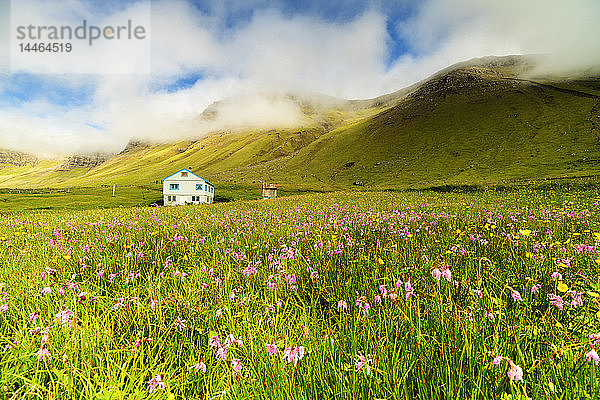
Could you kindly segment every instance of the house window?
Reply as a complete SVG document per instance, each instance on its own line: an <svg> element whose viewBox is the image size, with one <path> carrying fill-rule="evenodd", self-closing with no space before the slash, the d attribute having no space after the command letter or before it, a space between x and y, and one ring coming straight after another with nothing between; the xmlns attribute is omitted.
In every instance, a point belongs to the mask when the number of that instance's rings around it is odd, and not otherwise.
<svg viewBox="0 0 600 400"><path fill-rule="evenodd" d="M179 184L170 184L170 190L178 190L179 188Z"/></svg>
<svg viewBox="0 0 600 400"><path fill-rule="evenodd" d="M202 184L196 184L196 190L202 190Z"/></svg>
<svg viewBox="0 0 600 400"><path fill-rule="evenodd" d="M181 172L181 177L187 177L188 175L188 173L186 172Z"/></svg>
<svg viewBox="0 0 600 400"><path fill-rule="evenodd" d="M199 202L200 200L200 196L192 196L192 201L195 202Z"/></svg>
<svg viewBox="0 0 600 400"><path fill-rule="evenodd" d="M170 201L174 201L176 200L176 196L167 196L167 201L172 202Z"/></svg>

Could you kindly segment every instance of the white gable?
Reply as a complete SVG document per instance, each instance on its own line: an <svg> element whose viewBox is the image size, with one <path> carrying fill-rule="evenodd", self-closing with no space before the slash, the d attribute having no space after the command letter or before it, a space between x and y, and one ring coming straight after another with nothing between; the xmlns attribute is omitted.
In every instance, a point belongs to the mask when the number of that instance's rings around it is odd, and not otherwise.
<svg viewBox="0 0 600 400"><path fill-rule="evenodd" d="M205 179L197 175L186 169L179 171L163 179L163 181L200 181L205 182Z"/></svg>

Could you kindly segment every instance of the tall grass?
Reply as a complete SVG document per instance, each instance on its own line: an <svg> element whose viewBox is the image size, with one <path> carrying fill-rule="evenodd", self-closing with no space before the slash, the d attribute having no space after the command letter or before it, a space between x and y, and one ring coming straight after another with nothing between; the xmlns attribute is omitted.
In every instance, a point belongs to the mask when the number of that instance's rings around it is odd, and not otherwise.
<svg viewBox="0 0 600 400"><path fill-rule="evenodd" d="M140 208L54 213L16 213L0 216L0 308L0 389L0 398L51 398L55 399L230 398L371 398L541 398L562 399L598 396L597 365L585 358L595 345L589 334L599 333L598 273L600 232L596 191L579 189L569 192L524 190L492 193L389 193L309 195L271 201L174 208ZM522 368L522 379L509 379L510 366ZM303 356L284 358L285 350L304 348ZM562 310L549 302L550 294L562 297ZM278 352L270 356L266 344L275 344ZM74 312L61 322L60 310ZM337 307L342 299L348 309ZM445 275L435 278L436 269Z"/></svg>

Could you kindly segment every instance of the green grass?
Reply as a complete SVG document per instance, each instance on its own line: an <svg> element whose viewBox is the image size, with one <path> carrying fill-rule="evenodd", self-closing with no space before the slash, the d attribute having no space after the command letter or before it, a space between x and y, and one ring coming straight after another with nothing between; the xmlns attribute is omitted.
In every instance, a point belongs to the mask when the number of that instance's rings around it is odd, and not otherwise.
<svg viewBox="0 0 600 400"><path fill-rule="evenodd" d="M448 193L425 192L312 194L267 201L252 201L185 207L142 207L79 211L19 211L0 215L0 333L0 380L0 398L104 399L271 398L277 399L326 398L421 398L577 399L596 396L598 367L584 358L591 349L589 335L600 331L598 294L600 218L598 212L600 193L596 187L567 180L561 184L529 185L513 190ZM208 345L210 336L218 336L222 345L230 333L244 345L231 344L225 361ZM582 304L559 309L549 303L548 294L556 294L569 301L581 293ZM305 353L295 366L282 358L284 348L303 345ZM508 379L509 359L523 369L523 382ZM434 280L431 270L449 267L454 282ZM55 315L62 310L73 310L72 326L62 327ZM166 387L150 393L148 381L160 374ZM361 354L371 358L370 369L357 370L356 359ZM279 353L269 357L264 343L276 343ZM362 298L372 306L366 314L354 303ZM207 366L206 374L192 369L202 358ZM550 276L560 271L566 292ZM410 281L415 295L407 299L404 282ZM398 297L375 298L383 294L381 284ZM38 350L47 349L52 359L39 360ZM241 361L241 374L232 369L232 359ZM511 290L519 291L524 301L513 301ZM47 342L34 328L48 329ZM348 310L338 310L338 300L347 301ZM499 366L491 364L495 356L505 357ZM539 293L532 293L533 284L541 284ZM35 311L39 316L36 322L28 320ZM152 299L159 303L153 311L150 306ZM178 318L187 322L179 329ZM40 292L50 286L51 294Z"/></svg>
<svg viewBox="0 0 600 400"><path fill-rule="evenodd" d="M79 209L142 206L149 205L162 199L162 188L157 184L156 187L129 186L116 188L116 195L112 198L112 187L79 187L64 189L24 189L0 190L0 212L5 212L11 210L57 210L66 209L75 210Z"/></svg>
<svg viewBox="0 0 600 400"><path fill-rule="evenodd" d="M38 210L78 210L100 208L109 208L157 205L162 205L162 186L158 184L141 186L116 186L116 196L112 198L112 186L100 187L79 187L59 189L55 188L33 189L0 189L0 213L5 213L11 211ZM250 185L228 184L220 184L215 197L216 203L261 199L261 187L257 185ZM278 197L285 197L314 191L284 187L278 189Z"/></svg>

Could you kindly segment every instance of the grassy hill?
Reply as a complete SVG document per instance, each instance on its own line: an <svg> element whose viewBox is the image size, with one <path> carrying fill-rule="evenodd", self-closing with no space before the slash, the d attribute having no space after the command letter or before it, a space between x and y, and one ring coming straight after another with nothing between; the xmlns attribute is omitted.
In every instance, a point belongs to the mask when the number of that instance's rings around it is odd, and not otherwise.
<svg viewBox="0 0 600 400"><path fill-rule="evenodd" d="M397 105L361 122L329 132L305 148L287 163L287 169L301 172L307 177L316 171L319 179L344 186L359 181L372 187L423 186L464 183L498 183L518 179L529 179L565 176L581 176L600 172L600 153L598 124L600 112L600 80L581 82L562 82L557 86L526 81L492 77L481 71L455 71L425 85ZM587 92L580 92L580 86L586 86Z"/></svg>
<svg viewBox="0 0 600 400"><path fill-rule="evenodd" d="M309 102L301 104L309 122L302 128L215 133L199 139L160 144L134 144L99 165L61 168L61 162L40 160L28 163L0 164L0 187L10 188L75 187L99 187L103 185L140 185L149 190L158 190L158 180L179 169L190 167L225 191L243 193L258 186L258 181L276 181L285 190L327 190L363 186L370 189L415 188L449 184L487 184L512 182L516 180L594 175L600 173L600 78L572 79L521 77L528 68L527 60L519 57L478 59L451 67L412 87L376 99L360 101L340 101L326 109L315 109Z"/></svg>

